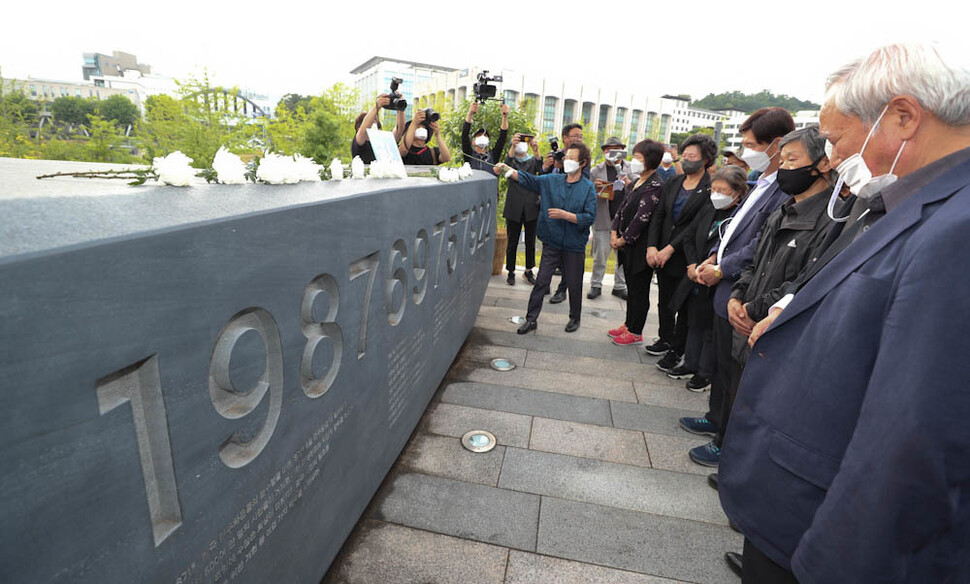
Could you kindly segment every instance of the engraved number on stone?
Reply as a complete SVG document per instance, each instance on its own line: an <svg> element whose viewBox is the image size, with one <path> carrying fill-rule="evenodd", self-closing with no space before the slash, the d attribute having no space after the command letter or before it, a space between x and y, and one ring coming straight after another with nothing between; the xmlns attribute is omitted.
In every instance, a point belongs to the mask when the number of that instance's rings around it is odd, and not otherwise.
<svg viewBox="0 0 970 584"><path fill-rule="evenodd" d="M479 233L479 238L478 247L480 248L485 246L490 236L490 231L493 214L491 204L491 200L482 204L482 224Z"/></svg>
<svg viewBox="0 0 970 584"><path fill-rule="evenodd" d="M175 475L165 407L162 392L157 355L152 356L98 380L96 387L100 414L104 415L127 402L131 404L132 414L153 532L154 546L158 546L182 524L182 518Z"/></svg>
<svg viewBox="0 0 970 584"><path fill-rule="evenodd" d="M336 321L339 305L339 289L336 281L330 274L323 274L313 279L306 287L301 306L301 325L302 331L307 340L303 353L300 368L302 389L309 398L321 397L333 384L341 365L343 339L341 327ZM331 339L333 354L331 363L323 377L318 377L314 374L313 363L317 347L325 339ZM328 301L328 312L321 322L313 319L313 308L320 295L325 295Z"/></svg>
<svg viewBox="0 0 970 584"><path fill-rule="evenodd" d="M469 225L470 212L466 210L461 212L460 217L461 223L463 224L461 239L460 254L459 258L463 264L466 254L465 249L468 245Z"/></svg>
<svg viewBox="0 0 970 584"><path fill-rule="evenodd" d="M353 281L367 273L368 275L367 283L363 299L363 304L361 308L361 315L359 331L357 355L358 359L362 359L366 351L366 341L368 317L374 283L379 262L380 252L374 252L351 263L349 267L350 275L349 280Z"/></svg>
<svg viewBox="0 0 970 584"><path fill-rule="evenodd" d="M452 274L456 267L458 260L458 238L456 232L456 227L459 223L459 215L455 215L449 218L449 233L447 239L447 262L446 260L448 274Z"/></svg>
<svg viewBox="0 0 970 584"><path fill-rule="evenodd" d="M413 272L415 283L413 290L413 300L416 305L420 305L423 301L427 291L429 277L430 249L430 239L428 233L424 228L418 231L415 241L413 265Z"/></svg>
<svg viewBox="0 0 970 584"><path fill-rule="evenodd" d="M253 412L269 392L269 405L266 420L258 433L246 442L239 433L234 433L219 447L219 455L223 463L230 468L241 468L256 458L269 442L277 425L282 405L283 381L283 362L281 338L277 324L271 314L262 308L249 308L235 315L225 326L218 337L211 356L209 372L209 388L210 398L217 412L226 419L239 419ZM240 392L235 389L230 378L230 362L233 350L240 338L249 331L255 331L262 339L265 349L265 360L264 371L255 386L248 391Z"/></svg>
<svg viewBox="0 0 970 584"><path fill-rule="evenodd" d="M389 254L388 269L389 273L385 283L385 306L390 326L397 326L403 317L407 303L407 292L408 288L407 273L404 266L408 258L406 242L398 238L392 245ZM400 303L398 307L394 308L394 291L400 283ZM397 264L401 265L395 268Z"/></svg>
<svg viewBox="0 0 970 584"><path fill-rule="evenodd" d="M469 251L471 256L474 256L478 248L479 228L482 220L481 217L481 213L478 206L476 205L470 209L469 228L469 235L468 239L465 243ZM479 223L479 227L475 225Z"/></svg>

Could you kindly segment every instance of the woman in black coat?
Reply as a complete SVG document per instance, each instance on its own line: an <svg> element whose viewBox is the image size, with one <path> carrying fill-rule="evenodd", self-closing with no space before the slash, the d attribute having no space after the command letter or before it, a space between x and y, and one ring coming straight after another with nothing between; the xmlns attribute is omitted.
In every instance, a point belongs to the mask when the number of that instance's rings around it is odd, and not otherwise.
<svg viewBox="0 0 970 584"><path fill-rule="evenodd" d="M696 267L709 256L709 252L719 240L719 232L723 231L725 222L748 191L745 173L739 166L726 166L716 171L712 179L710 202L698 212L688 231L689 235L684 242L684 252L687 265L684 279L674 296L674 302L688 302L688 332L683 364L668 372L668 377L675 379L690 378L686 384L688 390L699 392L709 386L715 365L715 357L713 345L713 301L714 289L702 284L697 280Z"/></svg>
<svg viewBox="0 0 970 584"><path fill-rule="evenodd" d="M663 181L656 173L664 152L664 145L650 140L644 140L634 146L631 168L635 173L639 170L639 176L632 182L624 176L628 191L614 217L611 229L611 246L618 251L618 259L623 265L628 291L626 320L622 326L608 332L617 346L642 345L642 331L649 308L649 285L654 270L646 262L647 230L651 216L658 203Z"/></svg>

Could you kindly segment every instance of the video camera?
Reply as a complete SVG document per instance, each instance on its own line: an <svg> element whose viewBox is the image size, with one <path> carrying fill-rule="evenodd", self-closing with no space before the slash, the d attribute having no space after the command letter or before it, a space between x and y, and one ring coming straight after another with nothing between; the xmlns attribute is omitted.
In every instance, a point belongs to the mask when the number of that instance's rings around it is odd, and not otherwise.
<svg viewBox="0 0 970 584"><path fill-rule="evenodd" d="M557 136L549 136L549 142L551 153L553 157L556 162L563 162L565 155L565 151L559 149L559 144Z"/></svg>
<svg viewBox="0 0 970 584"><path fill-rule="evenodd" d="M504 103L504 98L496 98L497 87L489 83L497 82L501 83L504 78L500 75L496 75L489 78L487 70L484 70L477 75L477 82L473 84L473 89L476 101L480 103L490 100L502 101Z"/></svg>
<svg viewBox="0 0 970 584"><path fill-rule="evenodd" d="M392 77L390 85L391 94L390 97L390 104L385 108L388 109L402 111L406 110L407 106L407 102L404 98L397 95L397 90L399 86L403 81L401 78Z"/></svg>

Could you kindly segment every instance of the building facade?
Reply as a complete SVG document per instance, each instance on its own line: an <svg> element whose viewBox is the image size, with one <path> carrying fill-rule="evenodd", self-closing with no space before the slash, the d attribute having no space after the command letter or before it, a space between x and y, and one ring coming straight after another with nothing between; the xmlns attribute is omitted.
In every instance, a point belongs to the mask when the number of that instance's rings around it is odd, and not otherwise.
<svg viewBox="0 0 970 584"><path fill-rule="evenodd" d="M90 80L95 77L123 77L126 71L135 70L144 75L151 75L151 66L137 63L137 57L133 54L120 51L113 51L111 56L98 53L84 53L82 71L84 80Z"/></svg>
<svg viewBox="0 0 970 584"><path fill-rule="evenodd" d="M409 119L412 115L415 92L417 87L428 82L437 75L453 72L455 68L407 61L390 59L376 56L349 71L355 76L355 87L359 89L363 108L380 94L389 92L392 78L398 78L402 80L398 89L409 105L405 111Z"/></svg>

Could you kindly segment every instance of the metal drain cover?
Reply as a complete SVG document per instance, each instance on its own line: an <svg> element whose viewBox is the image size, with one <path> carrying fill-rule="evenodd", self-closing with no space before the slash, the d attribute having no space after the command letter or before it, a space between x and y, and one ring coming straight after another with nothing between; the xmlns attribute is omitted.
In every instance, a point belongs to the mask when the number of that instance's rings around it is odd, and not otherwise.
<svg viewBox="0 0 970 584"><path fill-rule="evenodd" d="M515 368L517 366L508 359L502 358L498 358L491 360L491 367L496 370L501 371L509 371Z"/></svg>
<svg viewBox="0 0 970 584"><path fill-rule="evenodd" d="M473 430L465 433L461 440L463 445L467 450L478 453L488 452L494 448L496 444L496 438L492 433L482 430Z"/></svg>

